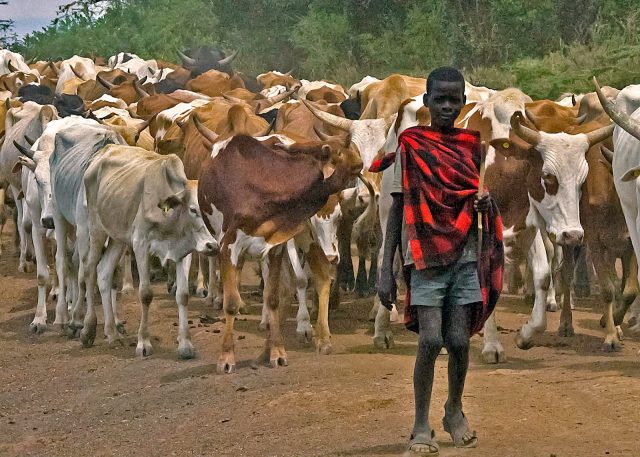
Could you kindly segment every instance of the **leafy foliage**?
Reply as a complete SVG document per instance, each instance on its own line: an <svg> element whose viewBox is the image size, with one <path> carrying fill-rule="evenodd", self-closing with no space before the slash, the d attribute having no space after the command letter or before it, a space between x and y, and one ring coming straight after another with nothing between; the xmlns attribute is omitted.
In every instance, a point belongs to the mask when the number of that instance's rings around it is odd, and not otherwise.
<svg viewBox="0 0 640 457"><path fill-rule="evenodd" d="M74 54L108 56L124 50L149 58L175 59L175 49L203 44L215 44L242 51L235 66L248 73L257 73L272 69L293 70L300 76L310 78L330 78L349 85L367 74L383 77L394 72L423 76L433 67L449 64L462 68L472 82L498 88L515 84L534 97L552 98L566 91L591 91L590 75L597 74L607 83L622 86L638 80L638 58L640 47L640 0L442 0L437 2L416 0L76 0L60 9L57 19L45 30L31 34L16 48L30 57L66 58Z"/></svg>

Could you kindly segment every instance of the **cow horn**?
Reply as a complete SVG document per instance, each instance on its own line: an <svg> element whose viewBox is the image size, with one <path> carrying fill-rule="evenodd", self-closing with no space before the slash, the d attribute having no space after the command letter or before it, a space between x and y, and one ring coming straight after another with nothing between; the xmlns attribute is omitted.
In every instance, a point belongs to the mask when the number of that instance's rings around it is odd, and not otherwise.
<svg viewBox="0 0 640 457"><path fill-rule="evenodd" d="M200 121L197 114L194 113L192 117L195 126L199 133L206 139L210 142L213 143L217 142L219 135L210 129Z"/></svg>
<svg viewBox="0 0 640 457"><path fill-rule="evenodd" d="M602 154L610 165L612 163L614 155L614 152L609 149L605 146L604 145L600 145L600 147Z"/></svg>
<svg viewBox="0 0 640 457"><path fill-rule="evenodd" d="M332 136L325 133L320 130L315 126L313 126L313 129L317 136L323 141L327 142L332 140L333 139Z"/></svg>
<svg viewBox="0 0 640 457"><path fill-rule="evenodd" d="M520 138L535 147L540 141L541 137L540 133L533 130L525 126L521 125L522 114L519 110L512 115L510 123L513 130L516 134Z"/></svg>
<svg viewBox="0 0 640 457"><path fill-rule="evenodd" d="M287 72L283 74L283 77L291 76L293 69L292 69Z"/></svg>
<svg viewBox="0 0 640 457"><path fill-rule="evenodd" d="M370 202L374 202L375 200L375 191L373 185L362 173L363 172L359 172L357 176L363 183L367 189L369 193L371 198Z"/></svg>
<svg viewBox="0 0 640 457"><path fill-rule="evenodd" d="M36 62L38 58L39 57L35 56L33 57L27 61L25 62L29 65L30 65Z"/></svg>
<svg viewBox="0 0 640 457"><path fill-rule="evenodd" d="M267 100L270 104L270 106L271 106L284 100L292 95L296 90L297 89L292 89L290 90L282 93L271 97L268 97Z"/></svg>
<svg viewBox="0 0 640 457"><path fill-rule="evenodd" d="M636 138L640 140L640 123L616 107L613 101L609 100L602 92L596 78L594 76L593 80L599 100L604 110L617 125Z"/></svg>
<svg viewBox="0 0 640 457"><path fill-rule="evenodd" d="M577 124L581 124L585 121L587 117L587 113L585 113L581 115L576 117L576 122Z"/></svg>
<svg viewBox="0 0 640 457"><path fill-rule="evenodd" d="M11 60L8 60L7 65L10 72L18 72L19 70L12 64Z"/></svg>
<svg viewBox="0 0 640 457"><path fill-rule="evenodd" d="M613 123L609 125L587 133L586 134L590 147L600 142L612 135L615 125Z"/></svg>
<svg viewBox="0 0 640 457"><path fill-rule="evenodd" d="M345 131L349 131L353 123L353 121L349 119L343 118L323 111L316 108L312 103L308 101L303 98L299 99L312 113L315 117L324 122L332 126L340 129Z"/></svg>
<svg viewBox="0 0 640 457"><path fill-rule="evenodd" d="M53 62L49 61L48 64L49 67L56 76L57 77L59 77L59 71L58 69Z"/></svg>
<svg viewBox="0 0 640 457"><path fill-rule="evenodd" d="M33 151L30 150L19 144L18 142L14 140L13 143L16 148L20 153L33 160Z"/></svg>
<svg viewBox="0 0 640 457"><path fill-rule="evenodd" d="M275 127L276 119L274 119L268 126L266 129L261 132L252 136L256 137L268 136L273 129Z"/></svg>
<svg viewBox="0 0 640 457"><path fill-rule="evenodd" d="M110 82L106 80L99 74L97 74L96 77L97 81L102 85L109 90L111 90L116 86Z"/></svg>
<svg viewBox="0 0 640 457"><path fill-rule="evenodd" d="M27 135L24 135L24 139L29 145L30 146L34 146L32 145L36 142L34 140Z"/></svg>
<svg viewBox="0 0 640 457"><path fill-rule="evenodd" d="M219 60L218 63L221 66L226 65L230 63L235 59L239 52L238 50L235 50L228 56L223 59Z"/></svg>
<svg viewBox="0 0 640 457"><path fill-rule="evenodd" d="M572 106L576 106L577 103L575 94L572 93Z"/></svg>
<svg viewBox="0 0 640 457"><path fill-rule="evenodd" d="M77 70L73 65L70 65L71 70L77 78L84 80L84 78Z"/></svg>
<svg viewBox="0 0 640 457"><path fill-rule="evenodd" d="M141 81L135 80L133 82L133 86L137 94L142 98L149 97L150 95L141 87L140 82Z"/></svg>
<svg viewBox="0 0 640 457"><path fill-rule="evenodd" d="M243 104L247 102L246 101L242 99L225 94L222 94L222 97L226 100L233 103L239 103Z"/></svg>
<svg viewBox="0 0 640 457"><path fill-rule="evenodd" d="M7 111L11 109L12 107L10 98L6 98L5 101L5 108Z"/></svg>
<svg viewBox="0 0 640 457"><path fill-rule="evenodd" d="M194 59L188 56L178 49L177 52L184 65L185 64L192 66L196 65L197 61Z"/></svg>

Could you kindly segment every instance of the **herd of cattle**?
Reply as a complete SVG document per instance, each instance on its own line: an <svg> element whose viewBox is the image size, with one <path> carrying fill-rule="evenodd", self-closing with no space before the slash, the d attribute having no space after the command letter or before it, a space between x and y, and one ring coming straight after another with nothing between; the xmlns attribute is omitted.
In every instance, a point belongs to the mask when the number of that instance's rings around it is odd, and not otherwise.
<svg viewBox="0 0 640 457"><path fill-rule="evenodd" d="M288 72L269 71L254 78L233 70L231 55L205 46L179 53L182 66L121 53L104 61L75 56L60 62L26 62L20 54L0 50L0 127L4 138L0 152L0 234L13 206L19 244L19 271L37 271L38 298L31 330L40 333L47 328L46 300L56 300L54 324L89 347L96 338L95 290L97 285L104 314L104 334L110 343L119 341L125 329L117 314L117 288L132 289L132 258L138 274L141 315L136 354L147 357L152 351L148 326L153 258L172 266L168 288L175 293L179 317L178 354L184 358L194 357L187 316L188 295L194 293L224 312L226 321L218 370L231 373L235 368L233 324L242 304L239 292L240 273L246 260L258 261L264 283L262 328L268 331L262 360L274 367L288 363L280 328L279 303L297 293L297 333L300 340L314 341L320 354L330 353L329 306L339 301L340 289L354 289L359 296L374 296L377 267L389 208L392 171L376 175L366 171L378 155L396 150L398 135L408 127L429 124L430 116L422 101L426 80L395 74L381 80L368 76L347 90L334 82L298 80ZM603 305L604 348L619 351L622 334L619 326L638 294L637 254L640 249L640 109L640 85L619 90L609 87L582 95L568 94L557 100L534 100L515 87L498 91L466 84L467 103L456 125L480 131L487 145L486 184L502 211L509 288L514 292L523 288L533 299L533 314L517 333L517 346L526 350L546 328L546 312L561 309L560 336L572 336L572 284L577 252L586 244L598 279ZM373 343L382 349L394 345L390 322L398 317L374 300L370 318L376 321ZM483 358L490 364L505 360L494 316L485 324ZM317 295L317 325L312 327L306 296L310 281ZM351 258L351 242L357 245L359 262L355 278ZM640 330L634 307L631 312L631 330ZM190 287L192 255L194 260L194 287ZM623 272L620 280L615 265L620 258Z"/></svg>

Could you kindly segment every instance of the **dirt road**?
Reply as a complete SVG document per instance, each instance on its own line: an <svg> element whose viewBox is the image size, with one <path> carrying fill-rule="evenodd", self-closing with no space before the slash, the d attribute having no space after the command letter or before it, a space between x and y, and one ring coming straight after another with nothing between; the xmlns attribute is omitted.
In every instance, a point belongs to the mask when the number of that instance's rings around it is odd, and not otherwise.
<svg viewBox="0 0 640 457"><path fill-rule="evenodd" d="M390 351L373 350L367 319L369 301L345 297L342 306L331 314L334 354L319 357L312 348L296 342L293 318L285 326L289 367L252 369L248 363L259 354L264 335L258 330L259 308L255 306L237 324L237 357L240 362L236 375L217 376L215 366L221 341L221 323L201 325L199 315L214 317L221 313L205 308L204 300L191 298L189 315L193 322L192 336L199 357L185 362L176 358L177 310L163 285L156 285L151 314L154 355L142 361L133 356L139 313L135 297L123 297L121 309L129 333L126 346L111 348L99 335L93 348L83 349L79 342L59 335L51 328L41 336L28 333L36 300L35 276L18 274L9 235L2 236L6 250L0 261L0 456L402 456L413 420L412 375L416 337L395 324L397 347ZM622 353L607 354L600 351L599 307L598 300L578 300L574 320L576 336L568 339L555 336L560 313L549 314L549 330L529 352L516 349L512 334L526 319L528 308L519 297L505 297L497 308L508 362L501 365L483 365L480 358L481 340L475 336L465 398L466 413L480 440L477 450L456 450L440 424L446 395L446 355L439 358L431 419L441 446L441 456L498 457L543 457L640 456L640 364L638 339L625 338ZM250 284L243 295L246 301L257 301ZM49 306L49 321L53 322L53 305Z"/></svg>

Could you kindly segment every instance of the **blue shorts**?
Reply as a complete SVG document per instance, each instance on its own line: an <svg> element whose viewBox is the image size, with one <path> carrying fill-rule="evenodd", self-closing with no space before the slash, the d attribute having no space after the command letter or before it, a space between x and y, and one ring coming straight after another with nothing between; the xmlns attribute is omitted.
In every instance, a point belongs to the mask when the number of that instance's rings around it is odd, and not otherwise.
<svg viewBox="0 0 640 457"><path fill-rule="evenodd" d="M439 307L465 305L483 301L477 270L477 262L461 262L451 265L428 268L423 270L411 269L411 305Z"/></svg>

